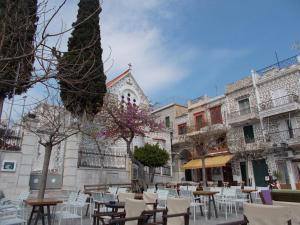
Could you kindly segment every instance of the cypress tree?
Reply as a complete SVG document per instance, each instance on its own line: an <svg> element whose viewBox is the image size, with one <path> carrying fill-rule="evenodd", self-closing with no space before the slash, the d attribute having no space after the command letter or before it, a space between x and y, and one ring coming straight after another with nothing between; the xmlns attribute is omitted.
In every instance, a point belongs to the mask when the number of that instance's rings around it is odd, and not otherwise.
<svg viewBox="0 0 300 225"><path fill-rule="evenodd" d="M103 67L99 19L99 15L101 11L99 0L80 0L79 5L78 3L79 8L77 16L77 20L73 25L75 27L68 42L68 52L63 55L59 60L58 72L58 76L61 94L60 95L64 105L74 116L82 117L84 114L89 119L93 118L100 110L103 104L103 99L106 92L106 78Z"/></svg>
<svg viewBox="0 0 300 225"><path fill-rule="evenodd" d="M31 73L33 69L34 57L34 46L34 39L36 30L37 14L37 0L0 0L0 58L11 58L29 55L18 59L14 59L7 61L0 61L0 120L4 99L12 97L14 88L16 87L15 94L20 94L26 91L29 87L29 82L31 78Z"/></svg>

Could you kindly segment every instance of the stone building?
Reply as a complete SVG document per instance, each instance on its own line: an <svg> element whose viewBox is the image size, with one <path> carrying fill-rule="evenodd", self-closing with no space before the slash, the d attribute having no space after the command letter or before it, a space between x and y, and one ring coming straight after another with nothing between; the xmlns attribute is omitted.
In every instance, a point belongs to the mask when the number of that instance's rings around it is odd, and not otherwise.
<svg viewBox="0 0 300 225"><path fill-rule="evenodd" d="M93 184L130 183L134 177L135 171L132 167L131 162L126 153L126 146L124 141L120 140L114 143L108 143L104 141L100 143L102 155L101 155L92 140L80 134L77 134L62 142L53 149L49 167L49 173L47 187L56 190L69 190L82 189L84 184ZM39 178L43 163L44 149L38 142L38 137L24 129L21 140L17 139L18 143L13 140L15 144L11 145L17 147L14 148L1 145L0 156L1 167L5 161L13 161L16 166L14 171L0 171L0 190L4 190L6 195L12 198L22 191L30 189L35 190L38 186ZM137 103L135 104L149 105L150 103L148 99L132 75L130 68L123 73L107 83L108 93L112 94L121 100L122 96L129 97ZM145 143L149 143L153 144L157 143L171 154L171 140L169 132L147 134L147 137L136 137L133 142L131 147L144 145ZM172 159L164 168L157 168L154 180L157 182L167 182L171 180L172 170L171 172Z"/></svg>
<svg viewBox="0 0 300 225"><path fill-rule="evenodd" d="M203 96L188 102L187 113L176 118L175 123L177 127L177 138L178 142L174 143L173 149L178 153L179 168L184 169L185 178L186 180L197 181L202 180L201 161L190 140L189 137L196 135L213 135L214 133L218 133L218 137L211 136L215 139L210 143L214 146L209 149L206 159L207 164L206 168L207 179L211 181L232 181L231 168L230 163L228 163L231 156L227 146L226 139L227 124L226 119L225 96L221 96L213 97ZM219 160L225 160L222 165L216 163L217 158ZM224 159L228 157L227 161Z"/></svg>
<svg viewBox="0 0 300 225"><path fill-rule="evenodd" d="M299 182L299 147L300 138L298 133L299 127L300 107L299 103L300 77L300 70L299 57L296 56L257 71L252 71L251 75L232 84L227 85L225 91L228 119L228 124L231 127L228 133L228 137L230 144L230 151L235 154L235 159L232 160L234 180L243 181L249 185L258 186L266 186L265 176L275 175L279 178L279 182L285 186L295 189Z"/></svg>

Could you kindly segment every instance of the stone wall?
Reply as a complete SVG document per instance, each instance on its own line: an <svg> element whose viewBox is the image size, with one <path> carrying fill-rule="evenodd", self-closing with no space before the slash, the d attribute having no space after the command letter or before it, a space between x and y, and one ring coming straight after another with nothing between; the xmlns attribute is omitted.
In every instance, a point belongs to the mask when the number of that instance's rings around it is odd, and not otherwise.
<svg viewBox="0 0 300 225"><path fill-rule="evenodd" d="M265 77L259 77L257 84L259 93L259 97L261 102L266 102L272 100L271 93L272 91L280 89L285 89L288 95L291 94L299 95L299 84L300 72L298 71L293 72L295 73L280 75L279 75L278 71L277 73L273 73L272 76L269 76L268 79L262 79Z"/></svg>
<svg viewBox="0 0 300 225"><path fill-rule="evenodd" d="M33 159L33 155L35 154L37 143L37 137L30 133L25 131L21 149L21 151L14 151L0 150L0 163L2 167L3 160L12 160L16 161L16 172L8 172L0 171L0 188L5 194L5 196L11 199L15 199L21 192L29 190L29 186L30 174L32 170Z"/></svg>

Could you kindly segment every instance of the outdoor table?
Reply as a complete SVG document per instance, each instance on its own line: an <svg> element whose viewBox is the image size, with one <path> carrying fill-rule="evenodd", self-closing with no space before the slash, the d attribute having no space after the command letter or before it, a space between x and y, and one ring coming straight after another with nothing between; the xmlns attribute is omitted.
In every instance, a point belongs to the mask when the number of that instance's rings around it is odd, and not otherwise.
<svg viewBox="0 0 300 225"><path fill-rule="evenodd" d="M42 199L28 199L23 201L28 205L32 206L32 210L28 221L28 225L30 225L34 213L38 214L37 215L35 219L34 225L37 225L39 219L42 219L42 224L45 225L45 217L47 217L48 221L48 225L51 225L51 215L50 206L54 206L54 207L58 204L63 203L63 201L61 200L56 199L52 198L46 198ZM45 206L47 209L47 213L45 213L44 208Z"/></svg>
<svg viewBox="0 0 300 225"><path fill-rule="evenodd" d="M109 203L104 203L104 204L107 208L111 208L112 210L112 212L118 212L118 209L123 208L125 208L125 202L107 202Z"/></svg>
<svg viewBox="0 0 300 225"><path fill-rule="evenodd" d="M208 219L212 218L211 217L211 202L212 202L214 207L215 213L216 218L218 218L217 210L215 202L214 195L219 193L220 192L206 191L196 191L192 193L197 197L202 196L208 196L209 200L208 202L209 206L208 211Z"/></svg>
<svg viewBox="0 0 300 225"><path fill-rule="evenodd" d="M247 190L243 189L241 190L242 192L243 193L247 194L251 204L252 202L253 204L253 200L251 194L252 192L256 192L258 190L254 189L248 189L250 190L245 189Z"/></svg>

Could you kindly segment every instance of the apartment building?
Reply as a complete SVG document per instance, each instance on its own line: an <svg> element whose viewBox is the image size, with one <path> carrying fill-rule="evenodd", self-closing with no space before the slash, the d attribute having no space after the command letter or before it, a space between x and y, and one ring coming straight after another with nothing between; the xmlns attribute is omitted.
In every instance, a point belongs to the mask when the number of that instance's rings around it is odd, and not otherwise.
<svg viewBox="0 0 300 225"><path fill-rule="evenodd" d="M266 186L265 177L276 174L280 182L286 186L295 189L299 180L300 157L299 152L300 136L299 138L300 107L299 102L300 80L300 65L299 57L295 56L257 71L251 71L251 75L232 84L227 85L225 93L226 99L228 124L230 128L228 132L228 136L230 151L235 154L235 158L232 160L233 178L238 181L243 181L249 185Z"/></svg>

